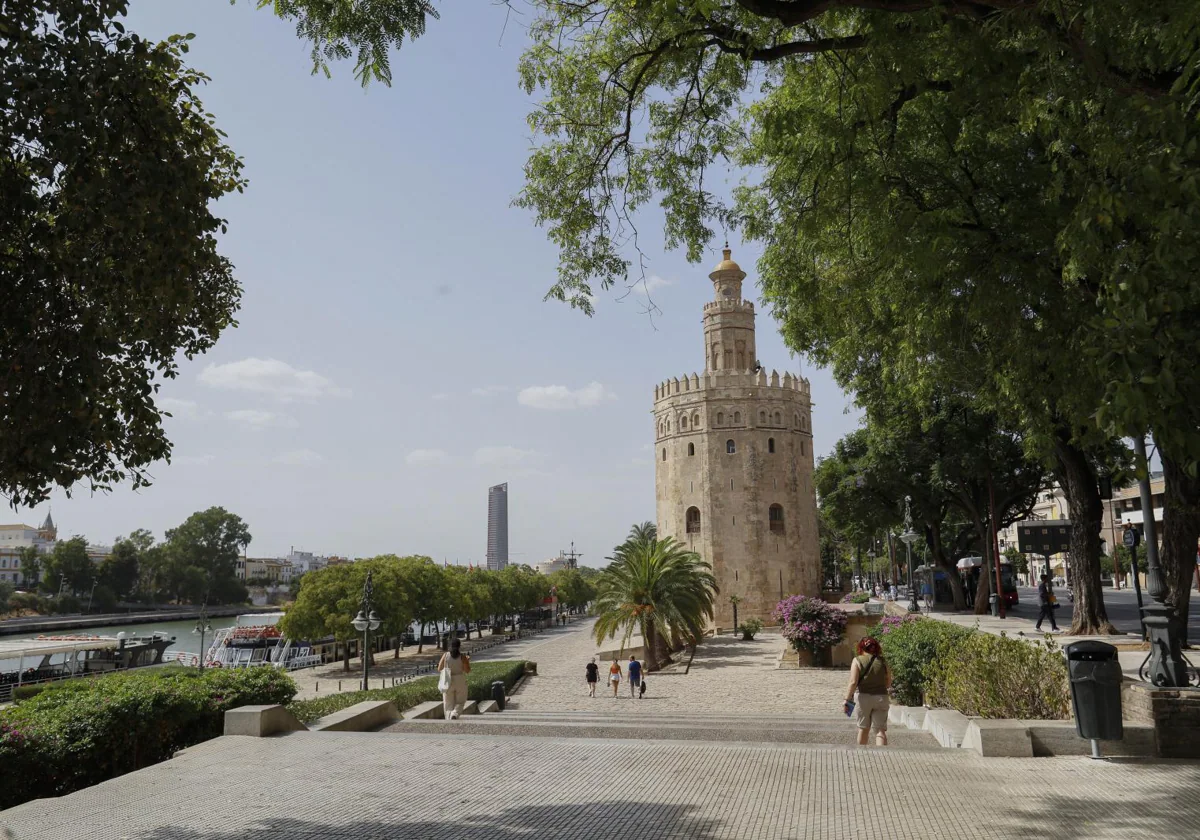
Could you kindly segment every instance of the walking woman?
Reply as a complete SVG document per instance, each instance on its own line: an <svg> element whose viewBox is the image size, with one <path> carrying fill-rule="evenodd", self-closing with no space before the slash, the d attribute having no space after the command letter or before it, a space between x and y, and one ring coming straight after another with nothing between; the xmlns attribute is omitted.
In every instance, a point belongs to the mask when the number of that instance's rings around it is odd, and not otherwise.
<svg viewBox="0 0 1200 840"><path fill-rule="evenodd" d="M619 687L623 674L621 667L617 659L614 658L609 670L609 679L613 692L613 697L617 698Z"/></svg>
<svg viewBox="0 0 1200 840"><path fill-rule="evenodd" d="M459 719L463 706L467 699L467 684L466 675L470 673L471 667L469 657L461 652L461 640L456 638L451 641L449 652L442 656L437 668L438 672L448 672L449 676L448 684L443 675L438 686L447 685L448 687L442 689L443 696L444 718L451 720Z"/></svg>
<svg viewBox="0 0 1200 840"><path fill-rule="evenodd" d="M871 637L865 637L858 642L856 656L851 666L844 709L847 716L853 715L858 732L856 741L860 745L867 745L872 728L876 733L876 745L887 746L887 729L889 702L888 694L892 681L892 674L883 656L879 642Z"/></svg>

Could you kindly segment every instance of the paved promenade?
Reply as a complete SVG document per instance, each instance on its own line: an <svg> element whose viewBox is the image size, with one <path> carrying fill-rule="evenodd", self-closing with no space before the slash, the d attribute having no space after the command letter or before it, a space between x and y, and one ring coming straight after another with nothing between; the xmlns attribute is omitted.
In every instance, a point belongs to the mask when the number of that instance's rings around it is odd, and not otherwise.
<svg viewBox="0 0 1200 840"><path fill-rule="evenodd" d="M193 748L171 761L58 800L34 801L0 814L12 840L521 840L602 840L627 834L642 840L779 840L796 837L829 840L1013 840L1094 840L1198 836L1200 807L1194 794L1200 778L1200 764L1094 762L1088 759L982 759L953 749L931 752L824 747L537 738L356 733L296 733L271 739L221 738Z"/></svg>
<svg viewBox="0 0 1200 840"><path fill-rule="evenodd" d="M598 685L596 698L588 697L584 666L599 650L617 648L620 640L606 641L599 648L591 635L591 619L566 630L489 651L485 658L527 658L538 663L538 677L528 681L514 695L522 711L592 711L608 713L616 707L629 714L685 711L695 713L789 713L827 715L840 713L848 676L847 670L776 670L785 642L779 634L764 633L750 643L728 636L706 639L698 649L688 674L677 673L647 674L648 692L643 700L632 699L624 681L615 701L607 684ZM607 676L607 663L601 663L601 680Z"/></svg>

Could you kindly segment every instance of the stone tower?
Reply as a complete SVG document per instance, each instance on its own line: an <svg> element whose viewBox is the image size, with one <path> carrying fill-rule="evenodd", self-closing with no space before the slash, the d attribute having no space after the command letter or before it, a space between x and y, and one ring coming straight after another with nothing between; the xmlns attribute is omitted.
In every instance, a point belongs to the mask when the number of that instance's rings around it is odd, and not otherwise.
<svg viewBox="0 0 1200 840"><path fill-rule="evenodd" d="M788 374L767 373L756 360L754 304L742 299L741 286L746 276L727 250L710 276L716 297L704 307L705 373L667 380L654 388L657 529L660 537L675 536L712 565L720 590L715 618L717 626L732 627L731 595L739 596L738 619L757 617L766 620L780 597L792 594L819 595L821 575L813 471L810 388L808 380Z"/></svg>

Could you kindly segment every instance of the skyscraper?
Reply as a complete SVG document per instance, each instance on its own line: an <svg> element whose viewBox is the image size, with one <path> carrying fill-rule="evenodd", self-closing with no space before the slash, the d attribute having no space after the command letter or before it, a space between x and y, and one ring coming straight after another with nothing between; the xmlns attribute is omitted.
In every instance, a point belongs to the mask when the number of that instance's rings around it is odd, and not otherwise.
<svg viewBox="0 0 1200 840"><path fill-rule="evenodd" d="M498 571L504 569L508 564L508 529L507 482L488 488L488 518L486 564L489 570Z"/></svg>

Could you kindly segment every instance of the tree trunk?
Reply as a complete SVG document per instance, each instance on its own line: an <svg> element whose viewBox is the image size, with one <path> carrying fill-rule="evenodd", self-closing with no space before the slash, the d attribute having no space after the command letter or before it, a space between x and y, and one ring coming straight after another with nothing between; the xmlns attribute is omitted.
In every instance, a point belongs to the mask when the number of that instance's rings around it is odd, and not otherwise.
<svg viewBox="0 0 1200 840"><path fill-rule="evenodd" d="M418 654L421 654L423 651L423 644L424 632L426 625L423 621L419 626L418 641Z"/></svg>
<svg viewBox="0 0 1200 840"><path fill-rule="evenodd" d="M1175 460L1159 445L1159 451L1164 473L1164 507L1161 538L1160 562L1168 590L1166 602L1172 606L1181 630L1183 644L1188 644L1188 623L1192 578L1196 571L1197 545L1200 540L1200 478L1189 477L1182 463Z"/></svg>
<svg viewBox="0 0 1200 840"><path fill-rule="evenodd" d="M653 672L659 670L659 664L656 656L657 644L657 633L653 623L647 623L642 629L642 635L645 649L644 658L644 664L646 672Z"/></svg>
<svg viewBox="0 0 1200 840"><path fill-rule="evenodd" d="M343 669L346 673L350 671L350 652L349 643L345 642L343 645Z"/></svg>
<svg viewBox="0 0 1200 840"><path fill-rule="evenodd" d="M1074 594L1073 622L1069 631L1071 635L1114 634L1118 632L1108 619L1101 588L1100 543L1103 509L1099 493L1097 476L1085 453L1067 441L1063 432L1059 432L1055 441L1056 475L1067 498L1072 520L1070 561L1072 566L1071 584Z"/></svg>
<svg viewBox="0 0 1200 840"><path fill-rule="evenodd" d="M935 524L927 524L926 529L927 544L930 548L935 565L943 571L946 575L952 591L953 602L955 611L965 611L967 607L963 584L955 563L947 558L941 540L941 530L940 523Z"/></svg>

